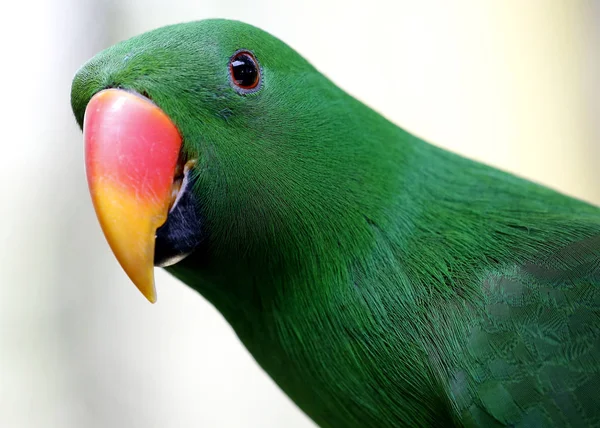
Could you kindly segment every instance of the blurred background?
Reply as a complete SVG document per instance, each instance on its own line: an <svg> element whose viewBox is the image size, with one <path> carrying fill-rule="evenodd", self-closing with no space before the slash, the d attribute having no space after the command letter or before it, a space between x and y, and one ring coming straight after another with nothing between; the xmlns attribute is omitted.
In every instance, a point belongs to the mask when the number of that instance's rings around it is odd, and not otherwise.
<svg viewBox="0 0 600 428"><path fill-rule="evenodd" d="M261 27L286 41L342 87L400 125L434 143L600 205L600 2L592 0L413 1L305 0L299 3L276 0L37 0L3 5L0 29L2 94L0 181L0 427L311 427L311 423L259 368L218 313L204 299L164 273L157 271L158 304L150 305L129 281L108 249L94 215L84 179L82 136L69 109L70 80L79 66L98 51L125 38L165 24L214 17L239 19ZM349 59L361 69L359 74L345 65Z"/></svg>

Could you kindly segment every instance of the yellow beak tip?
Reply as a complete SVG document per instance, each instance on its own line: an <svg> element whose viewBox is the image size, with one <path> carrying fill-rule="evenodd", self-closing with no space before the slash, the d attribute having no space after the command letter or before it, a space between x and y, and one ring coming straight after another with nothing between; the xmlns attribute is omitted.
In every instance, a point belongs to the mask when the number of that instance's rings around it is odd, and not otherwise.
<svg viewBox="0 0 600 428"><path fill-rule="evenodd" d="M156 303L157 299L157 293L154 284L153 282L151 287L148 287L144 290L139 289L149 302L153 304Z"/></svg>
<svg viewBox="0 0 600 428"><path fill-rule="evenodd" d="M157 299L157 295L156 290L154 284L151 284L151 286L146 286L142 287L136 283L136 285L139 290L148 301L153 304L156 303Z"/></svg>
<svg viewBox="0 0 600 428"><path fill-rule="evenodd" d="M156 303L157 299L157 295L154 280L153 267L148 268L146 265L144 268L139 270L134 270L130 264L126 270L129 277L146 299L151 303Z"/></svg>
<svg viewBox="0 0 600 428"><path fill-rule="evenodd" d="M145 295L145 296L150 303L152 304L156 303L157 299L156 293L149 295Z"/></svg>

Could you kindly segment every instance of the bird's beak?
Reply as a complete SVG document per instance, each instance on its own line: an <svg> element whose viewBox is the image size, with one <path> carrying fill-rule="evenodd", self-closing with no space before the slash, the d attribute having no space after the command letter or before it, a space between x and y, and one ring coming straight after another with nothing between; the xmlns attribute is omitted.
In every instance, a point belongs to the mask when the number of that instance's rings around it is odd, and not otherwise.
<svg viewBox="0 0 600 428"><path fill-rule="evenodd" d="M136 93L118 89L106 89L94 95L87 105L84 120L85 161L88 184L94 207L102 229L113 252L126 273L148 300L153 303L157 300L154 281L154 258L156 230L166 221L172 199L175 175L182 144L182 139L176 127L166 114L150 100Z"/></svg>

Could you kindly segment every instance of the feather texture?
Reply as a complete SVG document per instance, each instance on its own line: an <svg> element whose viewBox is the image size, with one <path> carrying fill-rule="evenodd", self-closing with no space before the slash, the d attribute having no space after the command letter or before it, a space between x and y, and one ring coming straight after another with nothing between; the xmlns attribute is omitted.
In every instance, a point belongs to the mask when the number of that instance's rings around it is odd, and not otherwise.
<svg viewBox="0 0 600 428"><path fill-rule="evenodd" d="M600 423L600 209L519 178L437 148L404 131L334 85L289 47L263 31L237 21L211 20L162 28L125 41L99 54L80 70L73 84L72 105L80 125L88 99L102 88L118 86L147 94L171 117L183 136L186 152L197 159L196 191L208 233L205 246L167 270L198 291L219 309L260 365L307 414L324 427L473 426L592 426ZM260 63L263 82L259 91L242 96L231 88L227 61L238 49L250 49Z"/></svg>

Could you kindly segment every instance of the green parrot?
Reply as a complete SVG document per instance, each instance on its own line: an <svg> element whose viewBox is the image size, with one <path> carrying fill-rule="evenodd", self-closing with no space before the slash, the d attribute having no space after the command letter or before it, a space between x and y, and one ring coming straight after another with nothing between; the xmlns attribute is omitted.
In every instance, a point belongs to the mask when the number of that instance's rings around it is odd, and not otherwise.
<svg viewBox="0 0 600 428"><path fill-rule="evenodd" d="M343 91L282 41L248 24L226 20L206 20L158 28L110 47L87 62L75 75L71 95L72 110L84 134L86 174L93 204L107 241L127 274L150 301L156 301L153 267L162 267L210 301L226 319L258 363L306 414L322 427L479 426L600 426L600 208L436 147L412 135ZM359 74L352 60L343 66Z"/></svg>

